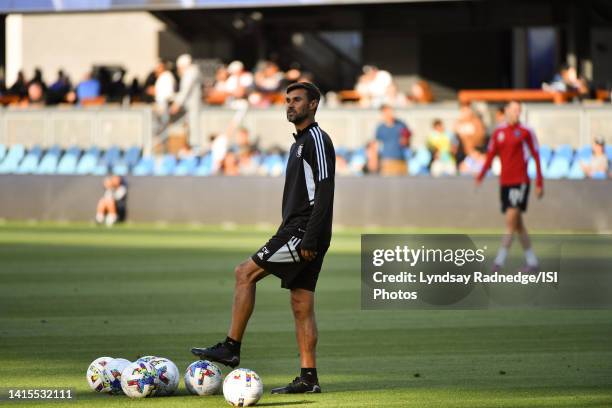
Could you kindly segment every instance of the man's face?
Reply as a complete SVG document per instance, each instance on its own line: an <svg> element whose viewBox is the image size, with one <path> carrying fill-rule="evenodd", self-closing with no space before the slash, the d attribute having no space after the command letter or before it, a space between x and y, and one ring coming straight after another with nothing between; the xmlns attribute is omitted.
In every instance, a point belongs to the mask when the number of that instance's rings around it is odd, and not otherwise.
<svg viewBox="0 0 612 408"><path fill-rule="evenodd" d="M521 106L519 103L515 102L510 102L512 103L508 104L505 110L506 115L506 119L509 124L516 124L519 120L521 112Z"/></svg>
<svg viewBox="0 0 612 408"><path fill-rule="evenodd" d="M394 111L390 107L386 107L381 110L381 114L383 121L388 122L392 122L394 119Z"/></svg>
<svg viewBox="0 0 612 408"><path fill-rule="evenodd" d="M316 105L315 101L308 102L306 90L302 89L295 89L287 94L286 101L286 113L288 121L294 124L298 124L304 121L310 114L311 109L313 110Z"/></svg>

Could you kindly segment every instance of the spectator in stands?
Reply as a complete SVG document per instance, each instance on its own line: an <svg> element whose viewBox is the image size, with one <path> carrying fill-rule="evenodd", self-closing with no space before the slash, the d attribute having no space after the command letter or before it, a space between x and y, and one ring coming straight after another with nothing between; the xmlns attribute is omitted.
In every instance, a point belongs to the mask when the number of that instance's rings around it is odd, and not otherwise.
<svg viewBox="0 0 612 408"><path fill-rule="evenodd" d="M58 72L58 76L55 82L54 82L49 86L47 94L47 104L52 105L69 102L68 94L72 91L72 85L70 79L61 68Z"/></svg>
<svg viewBox="0 0 612 408"><path fill-rule="evenodd" d="M28 92L27 88L27 84L24 72L20 70L17 77L16 81L12 84L8 91L9 94L18 96L19 98L23 98L27 97Z"/></svg>
<svg viewBox="0 0 612 408"><path fill-rule="evenodd" d="M378 144L375 140L371 140L366 146L366 161L365 165L363 169L364 174L379 174L379 149Z"/></svg>
<svg viewBox="0 0 612 408"><path fill-rule="evenodd" d="M592 145L592 157L587 161L582 161L581 159L580 165L586 176L590 178L606 178L607 176L609 165L607 156L605 150L605 143L603 138L596 138Z"/></svg>
<svg viewBox="0 0 612 408"><path fill-rule="evenodd" d="M144 95L145 93L140 85L138 78L134 77L132 80L128 89L128 95L131 103L141 102L145 102L149 99ZM153 102L150 99L149 102Z"/></svg>
<svg viewBox="0 0 612 408"><path fill-rule="evenodd" d="M220 65L216 70L215 74L215 78L213 84L207 88L206 95L206 99L208 103L216 105L223 105L228 97L229 93L227 85L227 81L229 77L229 74L225 65Z"/></svg>
<svg viewBox="0 0 612 408"><path fill-rule="evenodd" d="M160 112L166 113L169 108L175 93L176 83L175 78L170 69L169 63L163 61L159 61L156 66L155 71L156 79L154 85L154 94L156 109Z"/></svg>
<svg viewBox="0 0 612 408"><path fill-rule="evenodd" d="M192 62L192 57L186 53L178 57L176 65L180 79L179 90L170 109L170 115L178 115L181 110L185 111L189 130L189 139L191 144L197 143L199 139L199 114L202 97L202 82L199 67Z"/></svg>
<svg viewBox="0 0 612 408"><path fill-rule="evenodd" d="M230 176L235 176L240 175L240 169L237 154L231 151L228 151L222 161L219 169L219 173L223 175Z"/></svg>
<svg viewBox="0 0 612 408"><path fill-rule="evenodd" d="M91 99L101 96L101 86L99 81L94 77L91 71L85 75L83 80L77 85L76 90L76 97L80 104L82 104L84 100Z"/></svg>
<svg viewBox="0 0 612 408"><path fill-rule="evenodd" d="M116 103L122 103L124 99L128 94L128 90L125 84L125 78L126 70L122 68L114 71L110 74L107 92L107 102Z"/></svg>
<svg viewBox="0 0 612 408"><path fill-rule="evenodd" d="M293 63L285 74L284 78L281 84L281 89L286 89L290 85L295 82L299 82L302 75L299 63Z"/></svg>
<svg viewBox="0 0 612 408"><path fill-rule="evenodd" d="M240 146L236 153L238 160L239 173L242 175L254 175L258 173L259 167L258 165L259 161L257 158L258 154L255 148L249 144Z"/></svg>
<svg viewBox="0 0 612 408"><path fill-rule="evenodd" d="M31 82L28 87L28 97L21 102L21 107L41 107L45 105L45 96L43 88L40 82Z"/></svg>
<svg viewBox="0 0 612 408"><path fill-rule="evenodd" d="M374 66L366 65L363 69L363 75L357 80L356 89L360 96L360 105L367 107L379 107L386 103L390 102L389 99L392 99L393 87L393 78L389 72L381 70Z"/></svg>
<svg viewBox="0 0 612 408"><path fill-rule="evenodd" d="M411 89L410 95L408 96L408 100L414 103L419 104L427 104L432 103L434 99L433 96L430 85L426 81L422 80L419 80L412 84Z"/></svg>
<svg viewBox="0 0 612 408"><path fill-rule="evenodd" d="M247 98L248 94L251 90L254 84L254 79L252 74L245 70L243 62L238 61L234 61L229 64L227 69L229 74L226 85L226 89L230 97L234 100Z"/></svg>
<svg viewBox="0 0 612 408"><path fill-rule="evenodd" d="M485 128L483 123L479 116L475 113L469 104L463 104L460 109L459 116L454 125L454 131L458 138L459 139L460 147L457 151L457 162L461 162L465 157L469 155L478 148L484 146L485 140Z"/></svg>
<svg viewBox="0 0 612 408"><path fill-rule="evenodd" d="M103 183L105 191L102 198L98 201L96 215L96 223L101 224L105 223L109 227L113 225L117 222L121 222L125 220L126 216L127 192L127 183L121 176L110 176L105 178Z"/></svg>
<svg viewBox="0 0 612 408"><path fill-rule="evenodd" d="M486 155L477 150L472 150L464 159L459 166L459 174L473 177L479 174L484 164L486 159Z"/></svg>
<svg viewBox="0 0 612 408"><path fill-rule="evenodd" d="M589 92L588 82L583 78L578 76L576 68L567 64L563 64L560 68L558 73L557 73L550 84L543 84L543 89L561 92L576 92L581 96L587 96Z"/></svg>
<svg viewBox="0 0 612 408"><path fill-rule="evenodd" d="M392 107L388 105L383 105L380 109L382 121L378 126L376 130L376 140L379 144L381 162L380 173L384 176L398 176L407 174L407 164L404 157L404 149L409 147L411 132L404 122L396 118Z"/></svg>
<svg viewBox="0 0 612 408"><path fill-rule="evenodd" d="M437 118L432 121L432 129L427 138L427 147L432 153L432 155L436 153L449 154L454 157L457 149L457 139L453 134L447 131L441 119Z"/></svg>
<svg viewBox="0 0 612 408"><path fill-rule="evenodd" d="M35 83L39 84L42 90L43 94L46 93L47 87L47 86L43 78L43 74L41 69L40 67L36 67L34 71L34 75L30 81L28 83L28 88L31 84Z"/></svg>
<svg viewBox="0 0 612 408"><path fill-rule="evenodd" d="M212 163L212 173L215 174L223 171L222 168L224 160L228 151L228 139L225 133L215 134L217 133L209 135L210 145L210 151Z"/></svg>

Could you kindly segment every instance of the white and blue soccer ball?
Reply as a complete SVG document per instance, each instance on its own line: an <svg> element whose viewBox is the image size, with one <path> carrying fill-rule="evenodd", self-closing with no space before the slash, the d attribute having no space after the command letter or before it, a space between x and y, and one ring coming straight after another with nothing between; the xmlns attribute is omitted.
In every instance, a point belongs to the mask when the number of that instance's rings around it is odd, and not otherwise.
<svg viewBox="0 0 612 408"><path fill-rule="evenodd" d="M252 370L244 368L238 368L227 375L223 383L223 394L227 402L234 406L242 407L254 405L259 401L263 393L263 382L257 373Z"/></svg>
<svg viewBox="0 0 612 408"><path fill-rule="evenodd" d="M138 362L149 362L154 359L159 357L150 355L148 356L144 356L140 357L135 361Z"/></svg>
<svg viewBox="0 0 612 408"><path fill-rule="evenodd" d="M123 394L121 383L121 376L126 367L132 363L130 361L122 358L115 358L110 361L105 367L103 372L105 377L109 380L110 386L110 394Z"/></svg>
<svg viewBox="0 0 612 408"><path fill-rule="evenodd" d="M105 369L107 366L113 359L112 357L99 357L89 364L86 374L87 381L91 389L96 392L107 393L111 391L111 386L109 378L105 374Z"/></svg>
<svg viewBox="0 0 612 408"><path fill-rule="evenodd" d="M156 370L156 389L154 393L155 396L167 396L172 394L177 390L180 377L179 371L176 365L170 359L159 357L155 357L147 362Z"/></svg>
<svg viewBox="0 0 612 408"><path fill-rule="evenodd" d="M222 372L216 365L206 360L200 360L192 363L187 369L185 373L184 379L187 390L192 394L203 396L216 394L220 391L222 384Z"/></svg>
<svg viewBox="0 0 612 408"><path fill-rule="evenodd" d="M142 361L132 363L125 368L121 375L121 386L124 393L131 398L143 398L152 396L156 389L157 383L155 368L147 362Z"/></svg>

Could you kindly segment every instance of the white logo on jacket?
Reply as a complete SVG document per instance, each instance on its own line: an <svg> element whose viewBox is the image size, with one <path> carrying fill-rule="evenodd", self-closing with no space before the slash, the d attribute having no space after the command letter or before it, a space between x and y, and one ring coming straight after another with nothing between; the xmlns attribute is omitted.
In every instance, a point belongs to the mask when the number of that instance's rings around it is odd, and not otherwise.
<svg viewBox="0 0 612 408"><path fill-rule="evenodd" d="M300 158L302 155L303 146L305 145L301 144L300 144L297 149L296 156L298 158Z"/></svg>

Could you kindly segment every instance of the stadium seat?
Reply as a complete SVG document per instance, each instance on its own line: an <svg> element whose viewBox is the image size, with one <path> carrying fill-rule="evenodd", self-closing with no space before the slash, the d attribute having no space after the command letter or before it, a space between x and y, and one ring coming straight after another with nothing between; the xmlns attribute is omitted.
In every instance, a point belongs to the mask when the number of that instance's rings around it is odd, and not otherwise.
<svg viewBox="0 0 612 408"><path fill-rule="evenodd" d="M359 148L353 151L348 162L348 166L352 174L358 175L362 175L365 164L366 166L367 160L366 154L364 148Z"/></svg>
<svg viewBox="0 0 612 408"><path fill-rule="evenodd" d="M0 144L0 164L4 158L6 154L7 149L6 148L4 144Z"/></svg>
<svg viewBox="0 0 612 408"><path fill-rule="evenodd" d="M608 144L606 145L605 146L605 152L608 158L608 160L612 161L612 144Z"/></svg>
<svg viewBox="0 0 612 408"><path fill-rule="evenodd" d="M580 179L584 179L586 176L580 164L580 160L574 160L571 166L568 176L569 179L579 180Z"/></svg>
<svg viewBox="0 0 612 408"><path fill-rule="evenodd" d="M121 151L119 147L114 145L107 149L100 159L98 165L106 166L107 168L113 166L118 163L121 158Z"/></svg>
<svg viewBox="0 0 612 408"><path fill-rule="evenodd" d="M263 171L266 175L277 176L282 175L285 169L285 161L283 157L279 154L273 154L264 158L262 163Z"/></svg>
<svg viewBox="0 0 612 408"><path fill-rule="evenodd" d="M97 147L93 146L83 155L78 163L76 170L76 174L83 175L92 174L97 165L100 153L99 149Z"/></svg>
<svg viewBox="0 0 612 408"><path fill-rule="evenodd" d="M60 158L61 152L61 148L56 145L47 150L40 162L36 171L36 174L53 174L56 172Z"/></svg>
<svg viewBox="0 0 612 408"><path fill-rule="evenodd" d="M17 174L30 174L35 173L41 158L42 154L42 150L40 146L36 145L30 149L14 172Z"/></svg>
<svg viewBox="0 0 612 408"><path fill-rule="evenodd" d="M123 159L123 161L127 167L131 169L132 168L137 164L141 156L141 148L138 146L133 146L128 149L125 152Z"/></svg>
<svg viewBox="0 0 612 408"><path fill-rule="evenodd" d="M152 173L156 176L166 176L173 175L176 167L177 161L176 157L171 154L165 154L161 159L157 160L156 164Z"/></svg>
<svg viewBox="0 0 612 408"><path fill-rule="evenodd" d="M555 155L550 164L544 173L544 177L551 179L558 179L567 177L569 173L570 169L570 161L564 157Z"/></svg>
<svg viewBox="0 0 612 408"><path fill-rule="evenodd" d="M196 170L198 166L198 156L192 156L182 159L177 165L175 170L174 175L177 176L193 175Z"/></svg>
<svg viewBox="0 0 612 408"><path fill-rule="evenodd" d="M579 160L587 161L591 159L592 157L592 146L590 145L584 145L577 150L577 154L576 155Z"/></svg>
<svg viewBox="0 0 612 408"><path fill-rule="evenodd" d="M591 174L591 178L595 180L602 180L607 179L607 176L605 172L599 171L597 172L593 172L595 173Z"/></svg>
<svg viewBox="0 0 612 408"><path fill-rule="evenodd" d="M66 175L75 174L76 172L79 157L81 153L80 148L76 146L72 146L65 152L58 164L56 172L58 174Z"/></svg>
<svg viewBox="0 0 612 408"><path fill-rule="evenodd" d="M155 165L154 159L149 156L145 156L147 157L142 157L138 163L134 168L132 172L134 176L143 176L152 175Z"/></svg>
<svg viewBox="0 0 612 408"><path fill-rule="evenodd" d="M542 163L548 165L550 161L553 154L553 152L550 146L546 145L543 145L539 147L539 154L541 162Z"/></svg>
<svg viewBox="0 0 612 408"><path fill-rule="evenodd" d="M535 161L533 157L531 157L528 162L528 175L531 179L535 179L536 177L536 168ZM540 161L541 169L543 176L547 177L545 176L548 170L549 165L548 162L545 162L541 159Z"/></svg>
<svg viewBox="0 0 612 408"><path fill-rule="evenodd" d="M564 145L559 145L555 150L553 160L558 157L566 159L569 163L573 157L574 153L573 149L570 145L566 144L562 144Z"/></svg>
<svg viewBox="0 0 612 408"><path fill-rule="evenodd" d="M199 165L198 165L193 174L197 176L208 176L212 174L212 157L210 153L209 153L202 157L202 158Z"/></svg>

